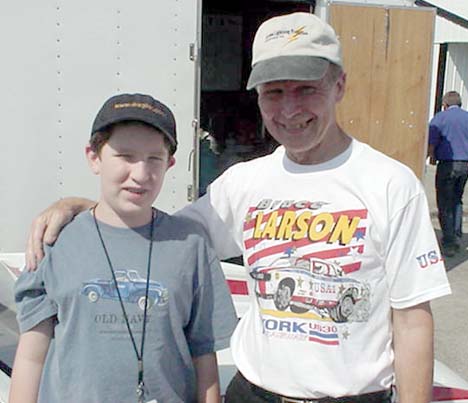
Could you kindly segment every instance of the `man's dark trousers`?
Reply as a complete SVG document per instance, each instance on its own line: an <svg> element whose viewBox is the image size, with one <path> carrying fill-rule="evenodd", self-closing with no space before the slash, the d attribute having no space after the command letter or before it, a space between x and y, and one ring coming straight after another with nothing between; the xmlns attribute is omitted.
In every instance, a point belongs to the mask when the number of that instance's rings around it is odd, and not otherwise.
<svg viewBox="0 0 468 403"><path fill-rule="evenodd" d="M442 248L458 246L457 240L457 236L461 237L462 233L463 206L462 199L465 185L468 178L468 161L439 161L437 166L436 175L436 189L438 212L439 220L443 235L442 240Z"/></svg>
<svg viewBox="0 0 468 403"><path fill-rule="evenodd" d="M251 383L241 375L238 371L231 381L226 391L225 400L226 403L281 403L282 401L281 396L263 389ZM389 391L380 393L380 392L366 394L362 395L337 398L325 398L317 399L318 402L329 403L391 403L392 399L391 397L392 393L389 389ZM385 396L378 396L381 394L385 394ZM303 400L301 399L292 399L295 400Z"/></svg>

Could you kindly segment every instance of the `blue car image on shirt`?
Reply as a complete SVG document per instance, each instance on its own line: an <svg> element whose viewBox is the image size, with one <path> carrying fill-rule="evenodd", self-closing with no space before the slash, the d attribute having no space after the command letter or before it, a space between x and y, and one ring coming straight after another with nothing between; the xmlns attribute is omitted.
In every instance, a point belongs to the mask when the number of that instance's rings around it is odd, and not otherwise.
<svg viewBox="0 0 468 403"><path fill-rule="evenodd" d="M146 298L145 296L146 290L146 279L142 278L136 270L116 270L115 273L118 288L123 301L138 304L139 309L144 310ZM93 279L82 284L81 294L87 296L89 302L94 303L101 299L119 300L114 280L111 276L110 279ZM148 291L148 309L155 305L165 305L168 301L168 290L160 283L150 279Z"/></svg>

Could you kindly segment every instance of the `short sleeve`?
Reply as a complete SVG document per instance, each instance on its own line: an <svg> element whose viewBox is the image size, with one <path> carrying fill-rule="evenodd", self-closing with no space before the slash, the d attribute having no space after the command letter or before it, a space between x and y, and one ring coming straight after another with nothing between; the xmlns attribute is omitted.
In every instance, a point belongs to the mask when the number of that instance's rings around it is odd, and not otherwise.
<svg viewBox="0 0 468 403"><path fill-rule="evenodd" d="M242 255L238 226L243 222L235 219L232 210L232 204L229 199L229 191L233 189L238 189L238 186L230 182L230 178L231 170L228 170L208 186L208 193L176 214L188 217L202 224L208 234L219 259L224 259Z"/></svg>
<svg viewBox="0 0 468 403"><path fill-rule="evenodd" d="M431 222L426 197L422 189L418 194L411 198L409 202L402 208L395 212L390 222L389 240L387 245L385 261L389 284L391 307L397 309L404 309L451 293L443 261Z"/></svg>
<svg viewBox="0 0 468 403"><path fill-rule="evenodd" d="M214 256L214 252L206 254L204 265L199 270L200 283L195 292L191 313L191 318L186 330L186 335L192 356L199 356L210 353L229 347L230 339L237 323L237 319L231 296L223 273L219 262Z"/></svg>
<svg viewBox="0 0 468 403"><path fill-rule="evenodd" d="M436 146L440 143L441 134L439 129L435 123L436 122L431 122L429 126L429 144Z"/></svg>
<svg viewBox="0 0 468 403"><path fill-rule="evenodd" d="M17 319L19 326L20 332L23 333L31 329L46 319L55 316L58 312L56 303L49 298L45 287L44 274L51 265L51 258L49 252L39 265L37 271L33 272L24 271L15 283L15 301L17 305Z"/></svg>

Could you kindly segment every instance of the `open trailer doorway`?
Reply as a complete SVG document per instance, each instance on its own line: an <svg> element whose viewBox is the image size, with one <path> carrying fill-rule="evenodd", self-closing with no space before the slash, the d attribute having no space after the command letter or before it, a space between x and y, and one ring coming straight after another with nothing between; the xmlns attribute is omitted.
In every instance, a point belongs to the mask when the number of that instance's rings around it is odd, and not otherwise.
<svg viewBox="0 0 468 403"><path fill-rule="evenodd" d="M199 163L198 196L204 195L208 185L231 165L270 153L278 145L265 129L258 111L256 91L246 91L246 85L251 67L251 47L256 29L263 21L274 16L296 11L313 12L315 1L309 0L257 0L229 2L221 2L213 0L203 1L202 14L201 79L200 110Z"/></svg>

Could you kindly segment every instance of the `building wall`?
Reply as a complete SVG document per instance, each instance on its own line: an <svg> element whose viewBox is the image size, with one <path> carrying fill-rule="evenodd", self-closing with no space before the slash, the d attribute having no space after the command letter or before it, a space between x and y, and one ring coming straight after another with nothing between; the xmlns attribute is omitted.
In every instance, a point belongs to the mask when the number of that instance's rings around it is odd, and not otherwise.
<svg viewBox="0 0 468 403"><path fill-rule="evenodd" d="M459 16L463 18L468 18L468 2L465 0L426 0L435 6L443 9Z"/></svg>
<svg viewBox="0 0 468 403"><path fill-rule="evenodd" d="M468 43L449 43L448 46L444 79L443 93L453 90L457 91L461 94L463 107L468 110ZM429 118L433 117L436 100L437 73L440 45L436 43L433 48L433 60L430 102L430 106L429 108L430 114Z"/></svg>
<svg viewBox="0 0 468 403"><path fill-rule="evenodd" d="M458 91L461 95L464 108L468 108L468 29L462 27L437 15L435 25L433 59L433 69L430 100L431 104L429 109L431 112L429 118L433 117L436 100L436 90L440 44L448 44L444 81L443 93L452 90ZM468 2L455 1L451 0L430 0L433 4L457 15L468 20Z"/></svg>
<svg viewBox="0 0 468 403"><path fill-rule="evenodd" d="M452 22L438 16L436 17L435 30L434 43L451 43L468 42L468 29L462 27ZM468 10L466 14L460 15L463 18L468 19Z"/></svg>
<svg viewBox="0 0 468 403"><path fill-rule="evenodd" d="M446 67L444 87L446 91L455 90L460 93L464 101L464 107L468 107L468 43L450 43L448 47L448 51Z"/></svg>

